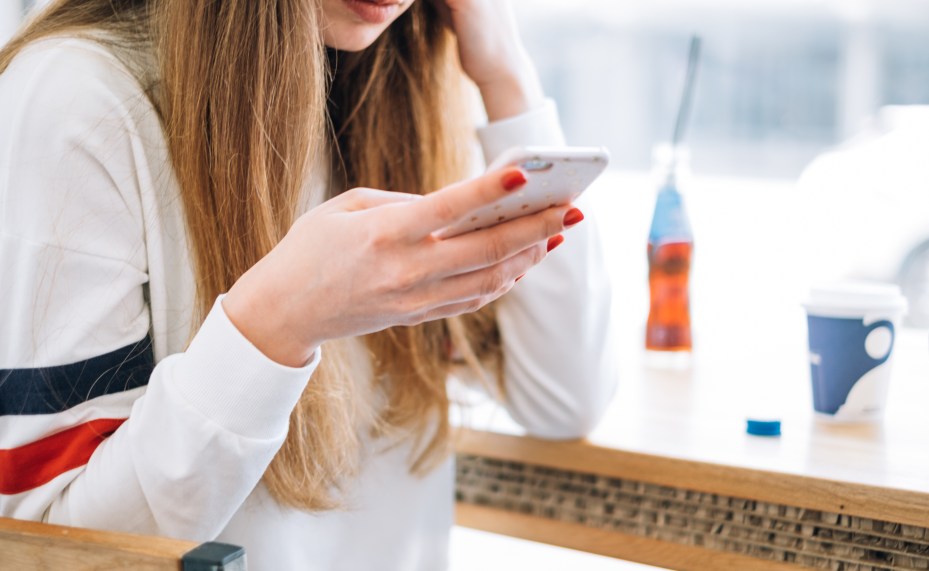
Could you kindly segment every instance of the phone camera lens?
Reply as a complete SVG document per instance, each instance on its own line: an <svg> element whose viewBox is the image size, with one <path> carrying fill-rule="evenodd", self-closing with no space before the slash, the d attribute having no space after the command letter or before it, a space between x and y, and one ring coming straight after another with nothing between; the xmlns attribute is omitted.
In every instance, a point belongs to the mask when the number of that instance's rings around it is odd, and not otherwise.
<svg viewBox="0 0 929 571"><path fill-rule="evenodd" d="M553 162L539 159L532 159L524 162L520 165L525 171L533 172L546 171L550 169L554 166Z"/></svg>

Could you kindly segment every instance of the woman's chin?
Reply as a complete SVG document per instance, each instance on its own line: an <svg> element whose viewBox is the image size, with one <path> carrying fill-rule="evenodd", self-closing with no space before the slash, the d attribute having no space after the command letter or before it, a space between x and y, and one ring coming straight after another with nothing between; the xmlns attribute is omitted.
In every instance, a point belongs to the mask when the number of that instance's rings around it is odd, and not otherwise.
<svg viewBox="0 0 929 571"><path fill-rule="evenodd" d="M324 33L324 43L328 47L343 51L352 52L361 51L371 46L380 36L384 30L363 29L368 26L359 26L358 29L346 30L326 30Z"/></svg>
<svg viewBox="0 0 929 571"><path fill-rule="evenodd" d="M351 52L360 51L370 47L386 30L393 23L414 4L415 0L322 0L323 10L323 39L328 47Z"/></svg>

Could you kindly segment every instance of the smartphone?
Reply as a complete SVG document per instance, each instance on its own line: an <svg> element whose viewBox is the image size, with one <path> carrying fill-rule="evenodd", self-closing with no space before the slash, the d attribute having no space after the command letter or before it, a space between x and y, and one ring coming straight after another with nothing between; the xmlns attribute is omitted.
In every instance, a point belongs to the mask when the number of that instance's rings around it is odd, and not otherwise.
<svg viewBox="0 0 929 571"><path fill-rule="evenodd" d="M572 202L607 168L610 153L603 147L516 147L506 151L488 166L488 171L514 166L520 167L526 174L527 182L522 188L472 213L467 217L439 232L437 237L446 238L492 226L505 221L541 211L547 208Z"/></svg>

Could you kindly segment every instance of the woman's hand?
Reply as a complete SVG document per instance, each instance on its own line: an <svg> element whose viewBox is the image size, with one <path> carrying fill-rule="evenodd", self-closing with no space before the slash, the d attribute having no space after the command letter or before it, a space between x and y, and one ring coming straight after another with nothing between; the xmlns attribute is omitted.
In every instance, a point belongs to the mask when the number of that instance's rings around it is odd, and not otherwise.
<svg viewBox="0 0 929 571"><path fill-rule="evenodd" d="M564 219L571 206L560 206L484 229L447 239L436 238L436 232L525 184L525 175L518 169L509 168L450 186L425 196L358 188L348 191L300 217L279 245L241 277L223 299L223 308L240 332L268 357L284 365L303 366L324 340L370 333L397 325L409 325L474 311L508 292L516 280L546 256L547 244L557 245L562 238L555 238L565 227Z"/></svg>
<svg viewBox="0 0 929 571"><path fill-rule="evenodd" d="M508 0L423 0L435 2L446 15L458 39L460 60L463 70L476 84L481 92L489 120L493 121L520 114L540 105L544 96L536 71L521 42L512 9Z"/></svg>

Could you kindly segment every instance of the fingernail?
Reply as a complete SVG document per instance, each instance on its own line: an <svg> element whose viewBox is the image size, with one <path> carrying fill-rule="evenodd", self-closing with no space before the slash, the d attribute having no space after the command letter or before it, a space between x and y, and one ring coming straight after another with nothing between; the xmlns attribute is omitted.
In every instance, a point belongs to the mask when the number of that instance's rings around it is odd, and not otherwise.
<svg viewBox="0 0 929 571"><path fill-rule="evenodd" d="M547 246L547 251L550 252L564 242L564 238L561 234L549 238Z"/></svg>
<svg viewBox="0 0 929 571"><path fill-rule="evenodd" d="M524 274L519 276L515 279L514 283L519 281L526 275Z"/></svg>
<svg viewBox="0 0 929 571"><path fill-rule="evenodd" d="M502 180L502 185L506 191L512 191L525 185L527 181L525 173L521 170L517 169L518 170L512 170L503 175Z"/></svg>
<svg viewBox="0 0 929 571"><path fill-rule="evenodd" d="M578 208L573 208L567 212L563 220L564 226L569 227L577 224L584 220L584 215Z"/></svg>

